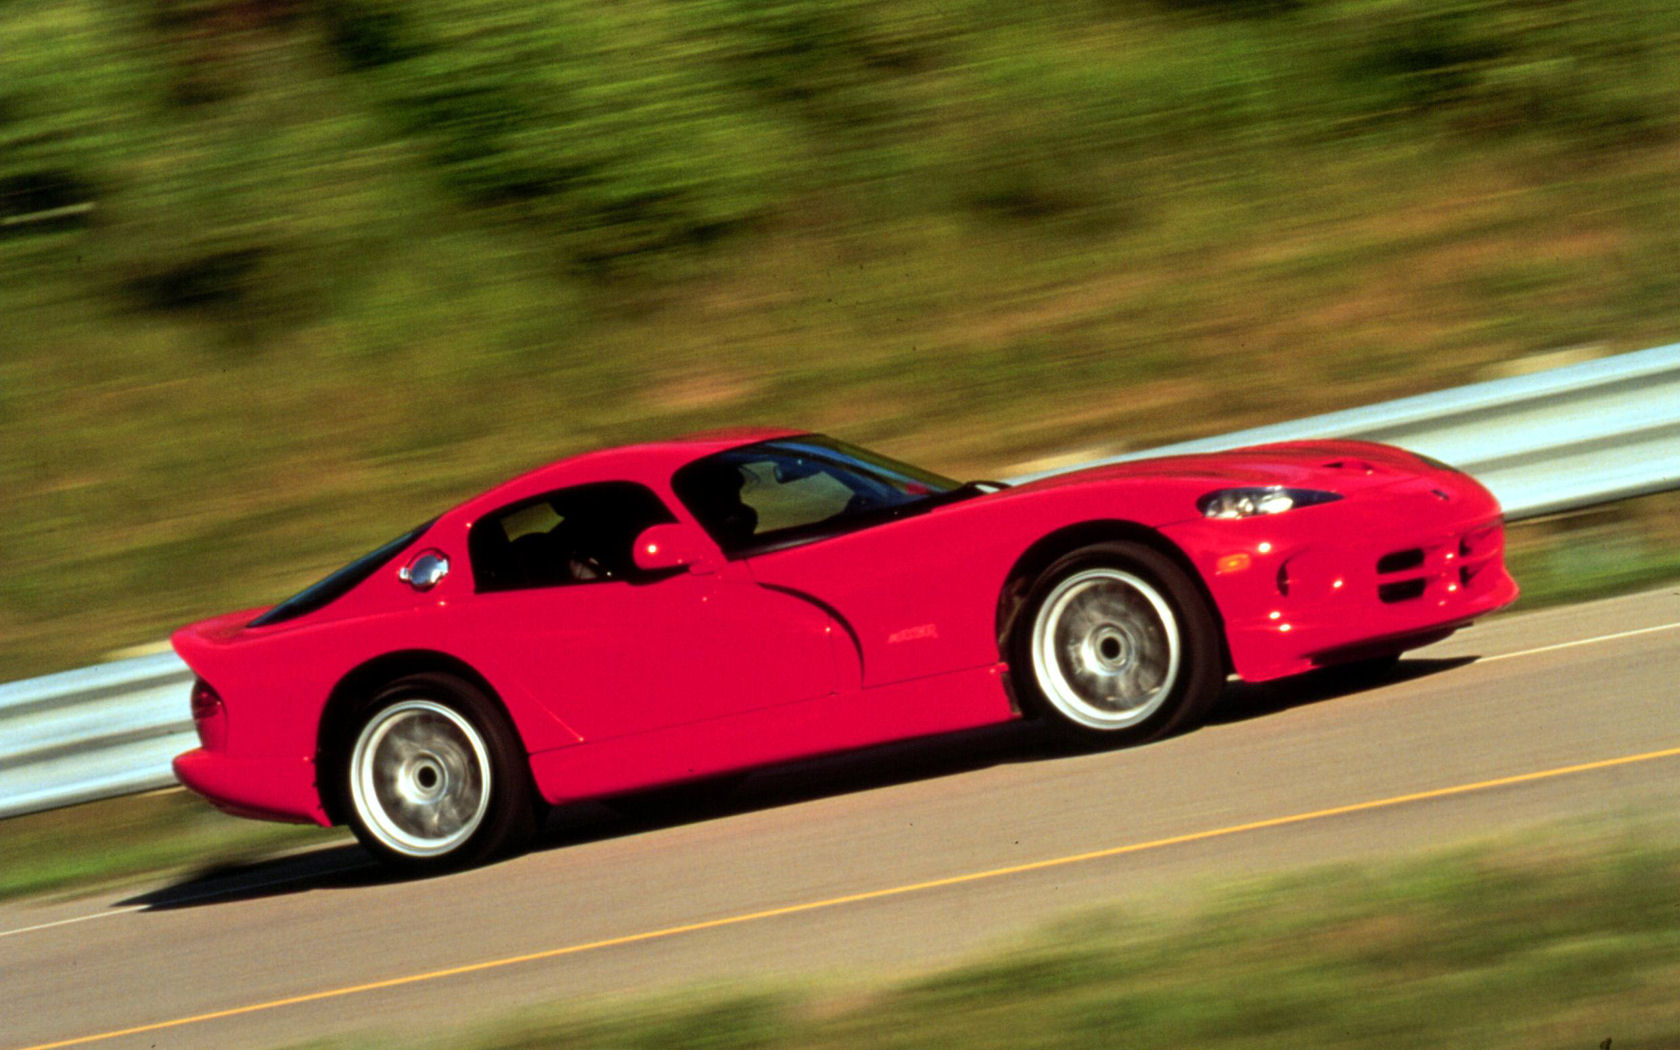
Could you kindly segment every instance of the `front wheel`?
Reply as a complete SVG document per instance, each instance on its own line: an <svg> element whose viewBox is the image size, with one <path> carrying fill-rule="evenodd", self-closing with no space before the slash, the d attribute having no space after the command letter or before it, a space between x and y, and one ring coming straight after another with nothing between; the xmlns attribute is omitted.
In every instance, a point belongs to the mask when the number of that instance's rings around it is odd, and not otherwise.
<svg viewBox="0 0 1680 1050"><path fill-rule="evenodd" d="M538 808L518 737L499 708L477 688L450 675L426 674L402 678L381 691L365 709L344 768L344 810L358 839L383 862L409 871L430 872L473 864L525 845L535 833Z"/></svg>
<svg viewBox="0 0 1680 1050"><path fill-rule="evenodd" d="M1218 627L1196 587L1173 561L1151 548L1133 543L1108 543L1081 548L1056 561L1038 579L1029 592L1012 639L1011 668L1020 693L1033 710L1065 737L1084 744L1134 743L1158 737L1200 718L1218 697L1224 678Z"/></svg>

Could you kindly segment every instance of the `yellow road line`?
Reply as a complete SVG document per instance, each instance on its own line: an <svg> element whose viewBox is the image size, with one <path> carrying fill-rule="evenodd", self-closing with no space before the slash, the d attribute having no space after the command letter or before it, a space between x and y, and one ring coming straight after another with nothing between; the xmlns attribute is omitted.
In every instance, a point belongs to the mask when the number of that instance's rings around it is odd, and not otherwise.
<svg viewBox="0 0 1680 1050"><path fill-rule="evenodd" d="M426 982L779 917L964 884L1326 818L1680 756L1680 747L1676 747L1322 809L1115 847L796 904L588 942L384 980L299 995L27 1047L20 1050L54 1050L314 1002Z"/></svg>

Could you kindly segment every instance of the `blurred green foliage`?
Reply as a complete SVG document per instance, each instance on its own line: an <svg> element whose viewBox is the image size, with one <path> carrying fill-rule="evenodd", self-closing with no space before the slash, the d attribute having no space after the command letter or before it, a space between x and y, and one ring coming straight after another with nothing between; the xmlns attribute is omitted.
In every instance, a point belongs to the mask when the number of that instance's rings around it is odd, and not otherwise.
<svg viewBox="0 0 1680 1050"><path fill-rule="evenodd" d="M348 26L395 15L398 21L385 31L392 41L365 75L402 134L422 143L432 165L463 202L493 210L555 238L571 260L591 270L643 255L702 246L765 214L777 197L776 179L791 153L778 128L733 101L707 63L708 45L686 38L672 8L620 6L585 2L526 5L444 2L338 16ZM352 67L367 66L367 50L345 49L341 31L339 51Z"/></svg>
<svg viewBox="0 0 1680 1050"><path fill-rule="evenodd" d="M92 199L141 209L154 193L164 226L193 225L200 238L185 258L140 282L146 304L166 309L246 295L270 252L290 250L286 228L262 228L243 181L258 180L265 199L307 167L316 190L337 165L332 155L410 144L461 203L552 237L569 261L591 270L699 248L788 217L808 193L842 179L877 174L938 178L943 193L921 205L1016 219L1128 205L1128 166L1157 166L1180 150L1215 161L1304 138L1345 142L1422 121L1445 133L1538 136L1577 150L1674 135L1677 94L1672 48L1680 19L1663 3L1607 6L1607 0L1404 0L1176 0L1028 5L827 0L590 3L585 0L446 0L420 5L383 0L147 0L137 5L13 0L0 15L6 46L0 115L0 170L15 214L44 202ZM352 82L333 85L356 115L306 105L315 92L285 90L283 78L332 78L334 62ZM152 171L147 158L177 161Z"/></svg>
<svg viewBox="0 0 1680 1050"><path fill-rule="evenodd" d="M1669 339L1680 325L1680 76L1680 8L1655 0L648 0L4 0L0 18L0 459L14 559L0 579L0 677L53 669L223 607L270 601L399 527L511 472L589 445L730 423L772 421L828 427L951 472L1000 473L1032 451L1159 441L1463 382L1503 359L1577 342L1629 349Z"/></svg>
<svg viewBox="0 0 1680 1050"><path fill-rule="evenodd" d="M1609 596L1680 580L1680 492L1668 492L1540 521L1521 523L1507 530L1507 565L1522 585L1521 608L1526 609Z"/></svg>

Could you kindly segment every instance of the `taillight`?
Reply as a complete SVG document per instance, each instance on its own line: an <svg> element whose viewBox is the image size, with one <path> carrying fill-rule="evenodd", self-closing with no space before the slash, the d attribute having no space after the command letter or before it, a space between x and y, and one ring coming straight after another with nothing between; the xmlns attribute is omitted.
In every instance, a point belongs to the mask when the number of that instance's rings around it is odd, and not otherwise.
<svg viewBox="0 0 1680 1050"><path fill-rule="evenodd" d="M226 717L224 705L218 693L205 680L197 679L194 684L191 695L191 710L200 741L207 749L218 750L224 748L226 736Z"/></svg>
<svg viewBox="0 0 1680 1050"><path fill-rule="evenodd" d="M211 717L220 712L222 705L221 699L214 689L201 678L195 681L191 696L191 710L194 721L200 721Z"/></svg>

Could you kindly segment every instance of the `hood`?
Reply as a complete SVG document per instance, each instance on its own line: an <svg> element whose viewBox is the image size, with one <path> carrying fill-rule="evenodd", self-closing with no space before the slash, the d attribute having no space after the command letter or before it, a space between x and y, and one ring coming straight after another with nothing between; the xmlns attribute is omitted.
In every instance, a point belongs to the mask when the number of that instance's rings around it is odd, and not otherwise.
<svg viewBox="0 0 1680 1050"><path fill-rule="evenodd" d="M1206 482L1211 489L1223 486L1256 486L1317 487L1346 494L1385 487L1435 469L1404 450L1367 442L1321 442L1313 441L1254 446L1225 451L1141 459L1072 471L1019 485L1013 491L1027 491L1144 478Z"/></svg>

